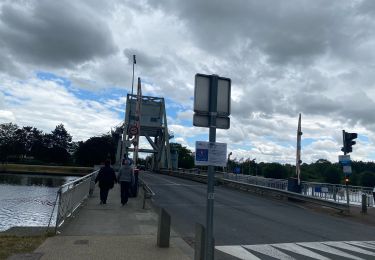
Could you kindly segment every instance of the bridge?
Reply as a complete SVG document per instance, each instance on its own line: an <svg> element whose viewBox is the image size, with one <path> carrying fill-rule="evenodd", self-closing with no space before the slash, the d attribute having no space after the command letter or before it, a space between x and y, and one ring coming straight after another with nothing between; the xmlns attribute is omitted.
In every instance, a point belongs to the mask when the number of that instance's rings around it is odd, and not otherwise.
<svg viewBox="0 0 375 260"><path fill-rule="evenodd" d="M140 171L140 177L147 186L146 190L141 189L137 197L130 199L129 205L125 208L120 205L118 187L111 191L107 205L99 205L98 189L91 185L95 172L63 186L60 190L60 201L58 205L56 230L58 235L50 238L34 252L44 259L50 259L56 256L73 259L115 259L133 257L132 259L147 259L158 256L162 259L200 259L197 245L200 241L196 226L205 222L206 194L206 185L203 178L198 178L187 172L184 177L181 173L173 175L169 170L157 172ZM218 183L215 194L214 221L215 259L375 259L375 208L369 208L367 214L361 214L360 207L350 206L350 212L343 214L336 210L309 203L285 200L277 196L269 196L261 193L247 192L242 189ZM157 208L163 208L171 216L171 238L170 247L164 250L157 247L158 223L160 219ZM150 190L154 195L151 200L147 200L146 207L142 206L144 197Z"/></svg>
<svg viewBox="0 0 375 260"><path fill-rule="evenodd" d="M139 196L130 200L129 207L124 209L120 205L117 187L110 194L109 205L102 206L98 205L98 192L92 183L97 171L87 175L61 187L59 191L59 202L56 209L57 214L55 228L58 236L51 238L34 252L41 254L41 259L60 257L74 259L108 259L119 258L148 259L154 257L162 259L202 259L206 249L202 242L204 238L204 225L206 217L207 175L203 172L194 172L176 169L169 143L171 136L168 127L164 99L159 97L142 96L141 90L139 79L137 95L128 94L124 122L116 133L118 145L115 167L118 167L122 159L133 153L133 161L137 161L139 151L152 154L151 171L140 171L139 176L145 188L140 190ZM342 187L334 187L324 184L302 182L301 192L291 192L288 187L288 180L266 180L258 177L223 173L216 173L214 220L215 259L375 259L375 211L371 191L352 187L350 192L341 194ZM169 248L163 251L156 246L162 220L156 213L156 208L162 208L171 218L171 242ZM145 137L151 149L139 149L140 137ZM361 212L361 206L366 206L367 213ZM125 255L124 248L130 253ZM365 198L365 204L360 200Z"/></svg>

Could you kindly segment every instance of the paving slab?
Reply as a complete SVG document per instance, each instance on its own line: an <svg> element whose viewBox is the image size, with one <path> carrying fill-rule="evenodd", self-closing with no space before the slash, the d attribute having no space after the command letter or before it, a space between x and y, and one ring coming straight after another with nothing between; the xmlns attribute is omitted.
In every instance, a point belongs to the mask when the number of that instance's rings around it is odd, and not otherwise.
<svg viewBox="0 0 375 260"><path fill-rule="evenodd" d="M47 239L41 246L37 248L34 252L42 255L39 259L192 259L194 255L193 249L175 232L171 230L171 242L169 248L160 248L156 246L157 238L158 215L154 208L148 205L142 210L143 202L143 193L141 188L137 198L130 198L126 205L122 206L120 200L120 185L116 185L109 193L107 204L99 204L99 188L96 187L93 194L58 230L58 235Z"/></svg>

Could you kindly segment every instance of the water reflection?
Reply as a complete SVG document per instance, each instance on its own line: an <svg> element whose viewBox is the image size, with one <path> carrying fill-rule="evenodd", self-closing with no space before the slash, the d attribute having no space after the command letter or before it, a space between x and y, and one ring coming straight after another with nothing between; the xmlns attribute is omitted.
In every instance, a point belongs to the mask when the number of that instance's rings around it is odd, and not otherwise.
<svg viewBox="0 0 375 260"><path fill-rule="evenodd" d="M47 226L56 200L56 197L59 186L60 186L79 177L65 176L28 175L26 174L0 174L0 232L14 226Z"/></svg>

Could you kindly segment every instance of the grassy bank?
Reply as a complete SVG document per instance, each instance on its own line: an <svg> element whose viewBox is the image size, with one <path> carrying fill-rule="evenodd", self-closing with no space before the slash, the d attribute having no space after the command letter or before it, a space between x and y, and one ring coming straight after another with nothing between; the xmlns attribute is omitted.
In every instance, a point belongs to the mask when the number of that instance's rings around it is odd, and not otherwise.
<svg viewBox="0 0 375 260"><path fill-rule="evenodd" d="M93 168L89 167L83 167L61 166L52 166L36 165L14 164L0 164L0 174L1 172L14 173L32 173L36 174L36 173L40 174L63 175L72 175L83 176L93 171Z"/></svg>
<svg viewBox="0 0 375 260"><path fill-rule="evenodd" d="M0 236L0 259L6 259L10 256L14 254L29 253L31 253L49 237L48 235L34 236L19 236L8 235L4 236Z"/></svg>

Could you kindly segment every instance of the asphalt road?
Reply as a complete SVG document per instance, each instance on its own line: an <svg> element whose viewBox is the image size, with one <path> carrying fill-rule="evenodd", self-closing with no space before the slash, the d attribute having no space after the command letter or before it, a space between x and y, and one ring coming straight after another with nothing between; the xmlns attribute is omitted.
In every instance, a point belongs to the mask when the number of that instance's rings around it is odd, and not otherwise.
<svg viewBox="0 0 375 260"><path fill-rule="evenodd" d="M375 240L375 227L352 222L343 218L331 216L327 214L315 212L304 208L298 204L286 201L281 201L254 195L220 186L215 186L214 218L214 234L216 246L271 244L286 243L330 241L370 241ZM191 181L174 177L152 173L143 172L142 177L155 193L154 204L165 209L171 214L173 229L188 241L194 241L195 223L205 224L206 216L206 185Z"/></svg>

